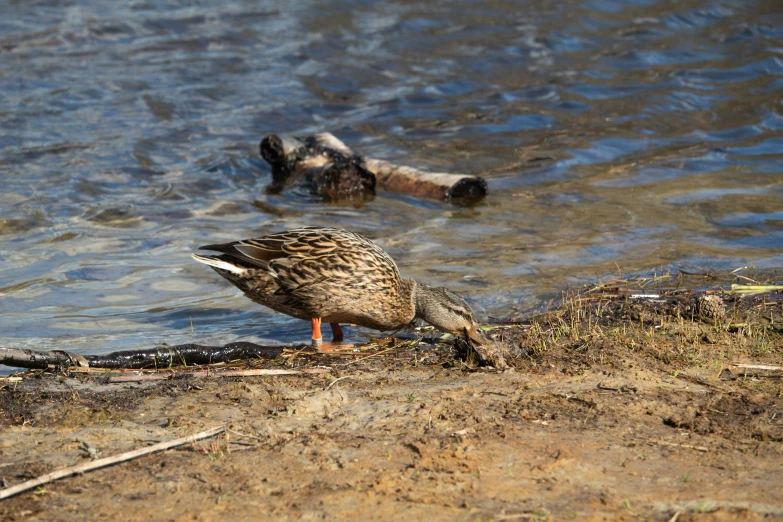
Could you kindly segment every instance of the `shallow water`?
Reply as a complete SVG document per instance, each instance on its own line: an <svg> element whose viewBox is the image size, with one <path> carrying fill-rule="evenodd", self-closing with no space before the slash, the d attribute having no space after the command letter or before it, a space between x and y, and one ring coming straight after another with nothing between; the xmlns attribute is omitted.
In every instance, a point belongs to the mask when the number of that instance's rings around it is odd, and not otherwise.
<svg viewBox="0 0 783 522"><path fill-rule="evenodd" d="M469 298L482 318L506 316L542 303L566 286L622 274L685 269L783 266L783 9L778 1L697 0L611 0L508 2L181 2L43 2L11 2L0 22L0 296L0 335L4 346L101 352L167 343L308 340L310 325L252 304L212 271L188 257L195 247L308 224L341 226L367 234L389 251L405 274L431 284L446 285ZM270 172L257 151L258 141L267 133L304 133L331 131L361 153L419 167L484 175L492 191L484 204L468 209L386 193L363 206L327 205L305 194L265 195ZM359 340L369 332L348 329L349 338Z"/></svg>

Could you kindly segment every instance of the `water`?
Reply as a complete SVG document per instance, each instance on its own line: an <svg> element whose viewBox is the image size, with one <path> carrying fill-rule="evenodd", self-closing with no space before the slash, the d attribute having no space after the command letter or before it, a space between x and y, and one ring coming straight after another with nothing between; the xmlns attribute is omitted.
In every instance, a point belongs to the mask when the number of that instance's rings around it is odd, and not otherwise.
<svg viewBox="0 0 783 522"><path fill-rule="evenodd" d="M195 247L310 224L341 226L372 236L396 258L403 273L431 284L445 285L470 298L481 318L506 316L541 303L564 287L615 275L683 268L783 267L783 11L778 0L589 0L514 2L163 2L41 2L6 2L0 28L0 331L2 346L98 352L184 342L303 341L309 337L309 324L260 308L188 255ZM304 134L329 130L363 154L425 168L484 175L492 192L484 204L467 209L385 193L361 207L324 204L304 194L265 195L270 170L258 156L257 143L267 132ZM352 341L369 332L348 329Z"/></svg>

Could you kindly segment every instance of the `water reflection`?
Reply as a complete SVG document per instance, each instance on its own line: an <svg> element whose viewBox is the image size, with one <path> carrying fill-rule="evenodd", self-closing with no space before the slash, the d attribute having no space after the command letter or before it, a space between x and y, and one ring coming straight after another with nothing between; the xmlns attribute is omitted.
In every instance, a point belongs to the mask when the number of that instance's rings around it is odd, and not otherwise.
<svg viewBox="0 0 783 522"><path fill-rule="evenodd" d="M0 242L0 334L8 346L105 351L168 342L252 340L306 340L308 325L251 304L212 272L188 259L193 247L309 224L341 226L372 236L393 254L404 274L466 294L485 317L501 317L539 304L567 285L618 273L657 269L783 265L783 105L783 18L776 1L538 1L523 4L500 2L370 3L332 2L218 2L196 7L174 3L82 4L14 3L0 25L0 177ZM268 132L301 134L329 130L362 153L424 168L483 174L492 190L487 202L471 210L384 193L361 208L323 204L306 193L264 194L270 172L257 153L257 142Z"/></svg>

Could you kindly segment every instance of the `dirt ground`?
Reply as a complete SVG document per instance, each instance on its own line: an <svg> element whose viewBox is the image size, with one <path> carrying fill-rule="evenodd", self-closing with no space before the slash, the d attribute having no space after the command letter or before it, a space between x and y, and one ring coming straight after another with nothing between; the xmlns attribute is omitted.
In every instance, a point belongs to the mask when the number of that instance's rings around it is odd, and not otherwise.
<svg viewBox="0 0 783 522"><path fill-rule="evenodd" d="M80 446L86 442L104 457L218 426L227 426L227 433L214 438L54 482L0 502L0 518L10 520L644 520L665 521L783 520L783 380L778 369L744 369L736 363L779 365L783 362L783 320L780 293L743 297L720 294L717 315L691 294L639 302L603 288L600 295L575 294L550 311L496 327L491 334L513 353L513 368L503 371L475 366L459 357L451 345L383 339L351 352L322 354L293 349L280 358L241 367L292 368L327 368L327 373L284 376L173 378L169 380L108 384L103 373L27 372L20 381L0 380L0 478L3 488L91 458Z"/></svg>

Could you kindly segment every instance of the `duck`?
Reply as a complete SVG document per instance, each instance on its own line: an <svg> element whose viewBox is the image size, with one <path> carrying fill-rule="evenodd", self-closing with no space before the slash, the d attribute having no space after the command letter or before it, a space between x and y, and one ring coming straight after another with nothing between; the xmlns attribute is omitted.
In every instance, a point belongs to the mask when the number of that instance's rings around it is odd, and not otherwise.
<svg viewBox="0 0 783 522"><path fill-rule="evenodd" d="M332 343L341 343L344 338L340 323L348 323L382 331L397 331L418 317L443 332L465 336L480 345L486 341L469 304L460 296L443 287L432 287L401 276L392 257L371 240L359 234L340 228L309 226L244 240L203 246L198 249L219 253L215 255L192 254L192 259L209 266L244 293L251 300L278 312L311 322L313 347L322 347L321 322L329 323L333 334Z"/></svg>

